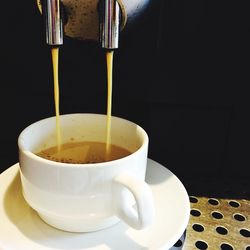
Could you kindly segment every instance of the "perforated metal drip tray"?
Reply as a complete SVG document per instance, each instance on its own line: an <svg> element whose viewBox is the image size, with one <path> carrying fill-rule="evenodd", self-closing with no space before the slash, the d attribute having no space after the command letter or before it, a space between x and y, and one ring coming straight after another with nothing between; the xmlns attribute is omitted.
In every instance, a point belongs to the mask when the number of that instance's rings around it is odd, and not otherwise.
<svg viewBox="0 0 250 250"><path fill-rule="evenodd" d="M212 250L250 250L250 200L224 199L220 199L190 196L191 207L189 224L186 230L186 236L184 242L178 241L172 249L176 249L189 250L193 250L198 249L203 250L207 249Z"/></svg>

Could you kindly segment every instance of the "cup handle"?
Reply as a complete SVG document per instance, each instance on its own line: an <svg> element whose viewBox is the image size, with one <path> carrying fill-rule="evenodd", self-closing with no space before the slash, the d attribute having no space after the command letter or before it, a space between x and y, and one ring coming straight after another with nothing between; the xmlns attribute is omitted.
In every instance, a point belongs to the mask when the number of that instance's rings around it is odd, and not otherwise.
<svg viewBox="0 0 250 250"><path fill-rule="evenodd" d="M154 216L155 212L152 192L148 184L144 181L138 179L130 175L123 174L116 176L113 180L114 207L117 216L122 220L135 229L140 230L145 228L150 225L153 221ZM127 197L126 192L129 192L133 194L136 203L137 211L133 206L125 197Z"/></svg>

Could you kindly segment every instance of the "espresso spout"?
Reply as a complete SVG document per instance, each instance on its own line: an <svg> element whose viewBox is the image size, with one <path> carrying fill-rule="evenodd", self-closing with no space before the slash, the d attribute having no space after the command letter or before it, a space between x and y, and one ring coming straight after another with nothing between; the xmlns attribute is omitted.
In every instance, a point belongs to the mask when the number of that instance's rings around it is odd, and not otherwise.
<svg viewBox="0 0 250 250"><path fill-rule="evenodd" d="M120 22L120 7L117 1L118 0L101 0L100 13L100 41L102 48L111 50L113 49L117 49L119 45Z"/></svg>
<svg viewBox="0 0 250 250"><path fill-rule="evenodd" d="M42 12L44 17L46 34L46 43L51 46L59 46L63 44L63 9L60 0L43 0L42 3Z"/></svg>

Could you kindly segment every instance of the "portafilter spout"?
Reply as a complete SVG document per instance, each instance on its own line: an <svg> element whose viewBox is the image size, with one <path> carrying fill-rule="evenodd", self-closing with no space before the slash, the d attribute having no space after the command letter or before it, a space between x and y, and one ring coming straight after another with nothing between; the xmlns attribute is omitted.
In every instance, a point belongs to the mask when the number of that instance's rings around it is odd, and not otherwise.
<svg viewBox="0 0 250 250"><path fill-rule="evenodd" d="M120 12L120 7L117 1L118 0L101 0L100 5L100 41L102 48L110 50L117 49L119 45L120 22L121 15Z"/></svg>
<svg viewBox="0 0 250 250"><path fill-rule="evenodd" d="M63 9L60 0L42 0L41 4L42 6L42 11L44 18L46 34L46 43L51 46L59 46L63 44Z"/></svg>

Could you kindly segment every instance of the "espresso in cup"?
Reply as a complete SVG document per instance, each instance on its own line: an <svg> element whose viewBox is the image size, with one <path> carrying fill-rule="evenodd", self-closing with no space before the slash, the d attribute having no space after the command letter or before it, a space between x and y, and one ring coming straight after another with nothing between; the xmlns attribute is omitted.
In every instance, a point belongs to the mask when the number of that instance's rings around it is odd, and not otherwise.
<svg viewBox="0 0 250 250"><path fill-rule="evenodd" d="M70 142L62 144L59 151L57 146L54 146L36 153L39 156L46 159L58 162L66 163L81 164L85 164L98 163L110 161L119 159L127 156L131 154L129 150L113 144L109 144L107 149L107 144L102 142L88 141L83 141L81 142Z"/></svg>

